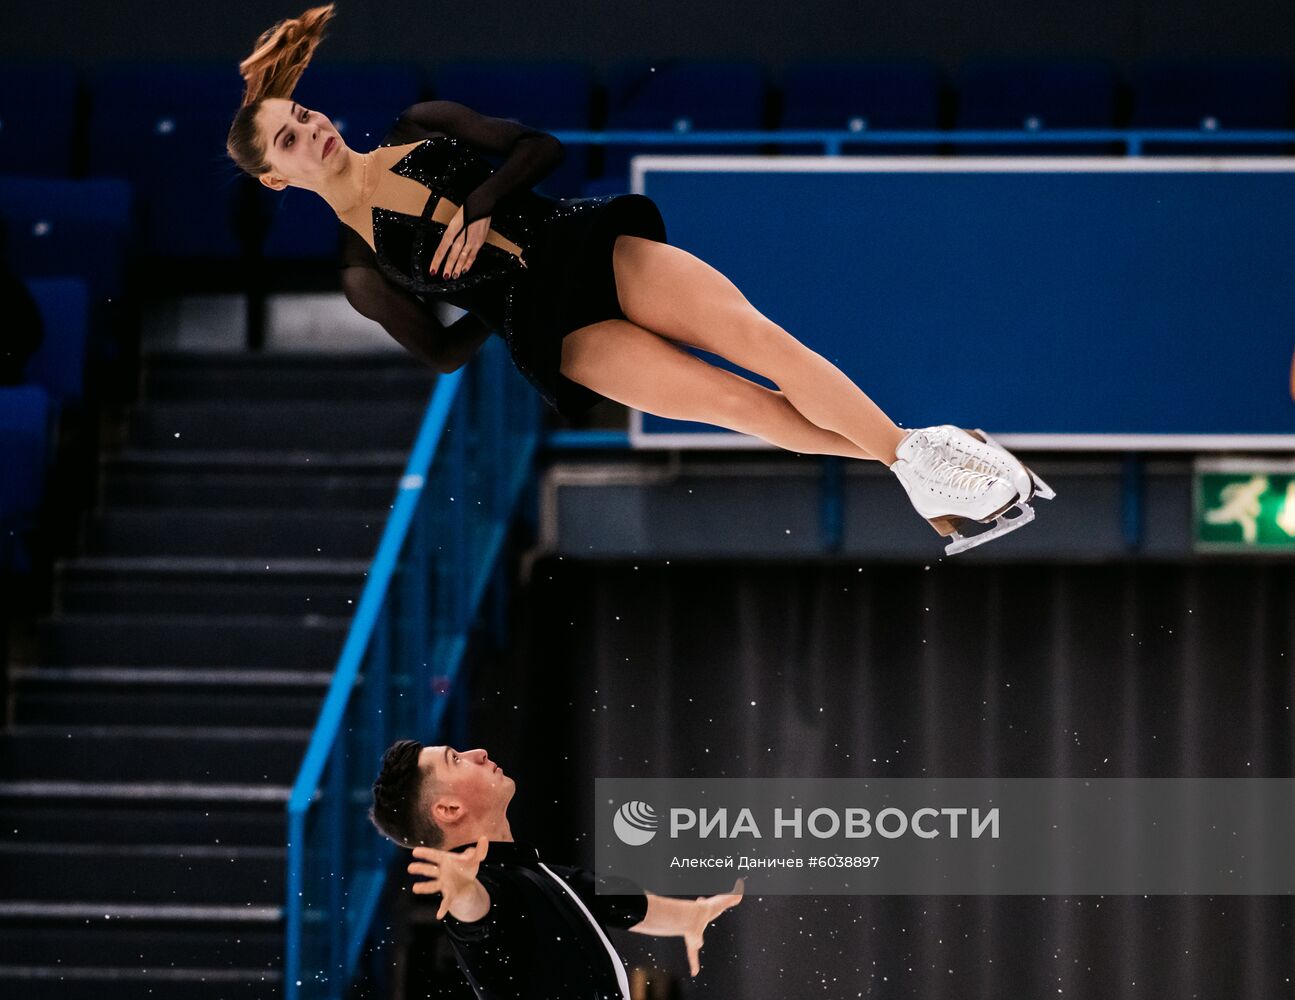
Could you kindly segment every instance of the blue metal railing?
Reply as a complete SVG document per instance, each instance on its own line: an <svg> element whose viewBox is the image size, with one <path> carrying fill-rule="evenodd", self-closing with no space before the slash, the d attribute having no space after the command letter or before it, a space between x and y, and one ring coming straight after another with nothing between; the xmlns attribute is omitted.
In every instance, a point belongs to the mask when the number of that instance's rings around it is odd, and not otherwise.
<svg viewBox="0 0 1295 1000"><path fill-rule="evenodd" d="M825 155L840 155L845 145L902 145L939 147L950 144L985 145L1068 145L1103 144L1122 145L1130 156L1140 155L1147 142L1199 144L1205 149L1210 145L1236 143L1262 145L1295 144L1295 131L1273 130L1232 130L1206 127L1199 129L1094 129L930 130L746 130L574 131L558 131L553 134L564 143L613 146L622 145L665 145L682 147L720 145L781 146L818 145Z"/></svg>
<svg viewBox="0 0 1295 1000"><path fill-rule="evenodd" d="M438 380L407 464L354 617L288 803L284 991L289 1000L341 999L354 975L395 849L367 821L371 784L388 739L437 733L514 512L530 475L539 436L539 399L510 366L504 345L492 339L468 367Z"/></svg>

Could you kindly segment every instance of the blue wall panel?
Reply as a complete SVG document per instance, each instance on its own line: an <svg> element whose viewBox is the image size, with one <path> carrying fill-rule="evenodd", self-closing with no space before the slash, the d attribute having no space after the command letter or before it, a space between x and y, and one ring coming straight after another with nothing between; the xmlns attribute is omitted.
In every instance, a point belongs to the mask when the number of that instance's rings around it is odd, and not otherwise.
<svg viewBox="0 0 1295 1000"><path fill-rule="evenodd" d="M733 279L755 306L840 366L906 427L951 421L1013 435L1066 436L1033 444L1077 447L1093 435L1292 435L1295 409L1289 395L1289 366L1295 338L1295 161L1280 161L1284 170L1184 169L1183 160L1156 170L1150 161L1085 160L1038 170L1017 159L950 171L951 161L909 161L904 169L858 158L859 171L839 169L852 161L802 159L789 171L714 169L662 169L664 160L645 159L642 188L662 209L671 241L707 260ZM647 417L641 427L647 435L710 429ZM1109 438L1102 445L1146 448L1146 441ZM1265 444L1295 447L1295 437Z"/></svg>

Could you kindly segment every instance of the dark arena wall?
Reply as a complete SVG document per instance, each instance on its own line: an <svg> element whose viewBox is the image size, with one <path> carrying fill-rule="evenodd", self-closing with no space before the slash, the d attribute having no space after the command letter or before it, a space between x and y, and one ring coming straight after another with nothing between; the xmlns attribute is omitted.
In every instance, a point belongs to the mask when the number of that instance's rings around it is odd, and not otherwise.
<svg viewBox="0 0 1295 1000"><path fill-rule="evenodd" d="M928 0L900 4L858 3L847 0L809 0L791 5L767 1L737 6L720 0L660 0L654 3L607 4L601 0L542 0L538 2L440 4L354 0L341 4L338 27L327 45L326 58L440 61L470 57L511 58L579 58L601 65L626 58L719 55L752 57L773 66L804 57L889 54L920 55L951 64L980 53L1101 55L1119 61L1158 55L1287 55L1295 29L1295 7L1280 0L1245 0L1186 5L1166 0L1079 0L1069 3L1012 0L954 5ZM255 0L239 3L172 3L165 0L131 0L127 5L99 0L56 0L47 4L8 4L0 37L0 55L66 57L86 64L119 57L231 58L276 19L298 14L300 5Z"/></svg>
<svg viewBox="0 0 1295 1000"><path fill-rule="evenodd" d="M1290 0L919 0L889 4L843 1L341 0L334 21L318 0L8 2L0 38L0 1000L890 1000L1295 1000L1295 367L1295 4ZM735 785L759 806L832 813L836 794L872 811L867 834L713 837L681 814L719 811ZM986 839L889 839L879 816L913 803L915 814L994 814ZM615 900L594 891L599 877L631 882Z"/></svg>
<svg viewBox="0 0 1295 1000"><path fill-rule="evenodd" d="M544 816L541 852L556 856L592 854L593 781L601 777L1057 777L1291 777L1295 756L1289 719L1295 696L1295 569L1288 565L920 566L598 564L552 559L537 564L521 602L524 621L511 674L484 674L472 700L492 734L512 734L491 755L520 764L518 815ZM1291 947L1295 910L1289 897L1004 896L751 897L706 935L704 990L684 996L881 997L1071 996L1101 998L1287 995L1295 970ZM653 965L687 979L671 942L623 935L627 963ZM552 761L570 762L570 774L554 775Z"/></svg>

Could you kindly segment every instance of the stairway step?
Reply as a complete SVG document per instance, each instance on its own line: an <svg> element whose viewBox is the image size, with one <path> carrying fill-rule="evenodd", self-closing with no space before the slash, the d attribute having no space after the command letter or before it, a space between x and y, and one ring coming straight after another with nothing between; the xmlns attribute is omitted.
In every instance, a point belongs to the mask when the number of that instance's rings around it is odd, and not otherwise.
<svg viewBox="0 0 1295 1000"><path fill-rule="evenodd" d="M358 586L335 587L318 584L275 584L272 580L256 584L232 584L214 580L196 580L170 586L161 581L122 582L109 584L64 584L60 589L60 607L67 613L116 613L132 615L191 615L206 614L247 615L261 613L285 616L315 614L341 618L354 610L360 591Z"/></svg>
<svg viewBox="0 0 1295 1000"><path fill-rule="evenodd" d="M0 900L0 927L7 927L18 921L29 921L34 925L54 925L67 921L84 923L96 920L127 922L138 928L157 923L174 926L208 926L223 924L239 927L263 927L282 923L283 911L280 905L232 906L217 904L125 904L113 901L84 901L68 903Z"/></svg>
<svg viewBox="0 0 1295 1000"><path fill-rule="evenodd" d="M289 559L266 559L254 557L139 557L81 556L61 561L59 568L65 582L115 581L124 577L180 583L218 578L226 582L253 584L269 576L307 582L350 583L362 578L369 569L369 560Z"/></svg>
<svg viewBox="0 0 1295 1000"><path fill-rule="evenodd" d="M205 728L198 727L14 726L0 736L0 777L12 781L216 782L248 785L289 786L300 766L310 731L295 729Z"/></svg>
<svg viewBox="0 0 1295 1000"><path fill-rule="evenodd" d="M105 457L103 464L110 469L120 467L195 474L203 471L276 473L285 472L320 475L359 475L403 469L408 452L390 449L322 450L187 450L135 449L125 448L110 457Z"/></svg>
<svg viewBox="0 0 1295 1000"><path fill-rule="evenodd" d="M324 673L182 670L36 667L15 669L11 674L15 698L12 721L22 724L98 724L109 718L116 725L269 726L282 725L305 728L313 726L331 675Z"/></svg>
<svg viewBox="0 0 1295 1000"><path fill-rule="evenodd" d="M3 840L17 842L12 831L22 832L24 841L52 842L54 838L66 838L70 831L78 842L109 844L135 844L161 841L194 844L229 843L270 847L284 844L283 807L280 803L276 809L266 811L217 809L209 805L203 810L152 812L136 808L90 811L80 808L59 809L31 806L0 806L0 817L6 825Z"/></svg>
<svg viewBox="0 0 1295 1000"><path fill-rule="evenodd" d="M349 623L346 619L307 616L291 618L267 616L227 617L203 616L144 616L68 614L38 623L39 662L53 666L131 666L267 668L284 670L331 671L342 646Z"/></svg>
<svg viewBox="0 0 1295 1000"><path fill-rule="evenodd" d="M0 997L112 1000L179 995L192 1000L281 997L286 801L397 491L408 453L435 381L433 373L400 355L237 355L171 351L144 361L145 401L132 416L127 449L102 462L102 510L87 521L87 555L59 565L57 615L39 623L36 664L12 668L12 719L0 745Z"/></svg>
<svg viewBox="0 0 1295 1000"><path fill-rule="evenodd" d="M265 355L187 352L150 356L144 367L145 396L152 400L257 400L380 401L401 400L426 402L434 382L434 373L410 359L390 354L332 356L299 354Z"/></svg>
<svg viewBox="0 0 1295 1000"><path fill-rule="evenodd" d="M123 907L110 903L97 905L27 904L8 918L0 904L0 966L65 966L74 961L77 966L129 971L144 968L231 970L260 969L277 973L281 969L283 934L276 917L258 920L198 919L198 914L227 912L228 907ZM25 998L28 993L8 991L4 995ZM169 996L170 992L154 992L153 998ZM159 916L145 917L150 910ZM0 992L6 988L0 978ZM247 911L267 910L259 907Z"/></svg>
<svg viewBox="0 0 1295 1000"><path fill-rule="evenodd" d="M391 503L401 469L397 465L370 475L341 475L325 469L286 470L282 473L254 472L151 470L140 467L141 463L129 468L116 463L105 474L101 495L105 506L156 507L167 508L190 507L212 508L246 506L275 506L298 510L323 509L376 509Z"/></svg>
<svg viewBox="0 0 1295 1000"><path fill-rule="evenodd" d="M133 556L233 555L299 558L364 559L372 556L385 525L387 510L376 511L208 510L189 509L179 510L115 509L91 516L86 541L91 551Z"/></svg>
<svg viewBox="0 0 1295 1000"><path fill-rule="evenodd" d="M56 566L61 609L67 613L90 612L136 614L307 615L350 617L363 589L369 562L365 560L339 560L229 559L194 557L92 557L67 560Z"/></svg>
<svg viewBox="0 0 1295 1000"><path fill-rule="evenodd" d="M371 448L394 450L411 446L425 408L421 402L389 402L376 407L370 403L293 401L254 402L220 400L182 403L162 402L145 404L131 417L130 440L132 447L153 448L164 451L201 449L263 451L360 451Z"/></svg>
<svg viewBox="0 0 1295 1000"><path fill-rule="evenodd" d="M112 845L49 842L29 843L0 843L0 887L8 900L77 902L92 892L95 899L132 904L166 903L242 905L276 905L284 897L284 846L120 844Z"/></svg>
<svg viewBox="0 0 1295 1000"><path fill-rule="evenodd" d="M273 576L263 580L236 583L221 579L181 579L169 584L163 579L143 580L122 579L98 583L63 583L59 593L62 610L69 614L186 615L218 614L223 615L271 614L292 617L314 614L332 618L343 618L354 611L363 583L331 584L307 582L280 583Z"/></svg>
<svg viewBox="0 0 1295 1000"><path fill-rule="evenodd" d="M289 787L68 781L60 782L17 781L0 783L0 842L49 842L75 840L80 843L121 844L156 843L207 845L226 844L273 847L284 845L285 839L284 810Z"/></svg>
<svg viewBox="0 0 1295 1000"><path fill-rule="evenodd" d="M61 964L50 966L0 966L0 994L31 1000L135 1000L140 997L155 1000L160 996L182 996L189 1000L268 1000L282 995L281 972L270 968L176 969L163 967L130 969L85 967Z"/></svg>
<svg viewBox="0 0 1295 1000"><path fill-rule="evenodd" d="M172 452L127 450L104 460L101 496L106 507L250 507L304 510L390 510L407 456L404 452L377 451L336 453L314 452L273 452L269 457L251 452Z"/></svg>

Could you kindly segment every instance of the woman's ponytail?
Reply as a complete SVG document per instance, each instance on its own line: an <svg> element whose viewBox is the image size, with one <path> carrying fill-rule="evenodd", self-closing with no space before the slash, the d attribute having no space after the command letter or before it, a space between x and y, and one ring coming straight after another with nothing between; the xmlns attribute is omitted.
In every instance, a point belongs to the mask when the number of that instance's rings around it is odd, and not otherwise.
<svg viewBox="0 0 1295 1000"><path fill-rule="evenodd" d="M245 83L244 98L227 137L227 151L240 168L255 177L269 170L256 128L256 115L262 101L268 98L286 98L291 95L323 37L327 26L334 16L335 4L328 4L307 10L298 17L281 21L261 34L250 55L240 62L239 69Z"/></svg>
<svg viewBox="0 0 1295 1000"><path fill-rule="evenodd" d="M326 27L334 15L334 4L308 9L298 17L281 21L261 34L251 54L240 63L239 69L246 85L243 101L244 106L266 98L285 98L290 96L324 34Z"/></svg>

